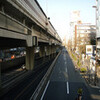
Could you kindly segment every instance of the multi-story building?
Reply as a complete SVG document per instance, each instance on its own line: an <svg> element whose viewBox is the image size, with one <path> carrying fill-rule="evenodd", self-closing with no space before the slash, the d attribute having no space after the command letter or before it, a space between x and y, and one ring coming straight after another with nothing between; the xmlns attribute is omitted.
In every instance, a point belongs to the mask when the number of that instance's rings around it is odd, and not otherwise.
<svg viewBox="0 0 100 100"><path fill-rule="evenodd" d="M63 46L66 46L66 35L63 40Z"/></svg>
<svg viewBox="0 0 100 100"><path fill-rule="evenodd" d="M82 48L81 49L83 48L85 51L85 46L87 45L91 45L89 44L94 45L95 45L95 44L96 30L95 25L93 25L85 23L80 23L82 24L75 25L75 48L77 52L81 51L78 49ZM84 45L84 49L83 47Z"/></svg>
<svg viewBox="0 0 100 100"><path fill-rule="evenodd" d="M97 56L100 60L100 0L96 0L96 33L97 45Z"/></svg>
<svg viewBox="0 0 100 100"><path fill-rule="evenodd" d="M80 11L72 11L70 15L70 28L71 32L70 30L71 36L71 40L72 44L71 42L72 46L72 51L75 47L74 48L75 44L75 25L79 24L80 22L81 24L80 15Z"/></svg>

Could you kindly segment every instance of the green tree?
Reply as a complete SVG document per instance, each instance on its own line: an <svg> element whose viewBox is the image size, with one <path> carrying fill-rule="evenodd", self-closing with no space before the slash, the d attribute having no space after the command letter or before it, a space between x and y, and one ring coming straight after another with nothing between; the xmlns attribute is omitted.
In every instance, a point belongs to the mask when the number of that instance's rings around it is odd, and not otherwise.
<svg viewBox="0 0 100 100"><path fill-rule="evenodd" d="M90 42L91 45L96 45L96 39L94 38L92 39L91 37Z"/></svg>

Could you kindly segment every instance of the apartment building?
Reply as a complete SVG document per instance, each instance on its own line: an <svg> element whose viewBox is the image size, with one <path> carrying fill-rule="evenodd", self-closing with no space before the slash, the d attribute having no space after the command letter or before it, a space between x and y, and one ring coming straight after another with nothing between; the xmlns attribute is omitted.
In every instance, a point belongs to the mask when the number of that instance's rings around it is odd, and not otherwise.
<svg viewBox="0 0 100 100"><path fill-rule="evenodd" d="M80 15L80 11L72 11L70 15L70 28L71 40L72 50L76 49L75 48L75 25L79 24L80 22L81 24Z"/></svg>
<svg viewBox="0 0 100 100"><path fill-rule="evenodd" d="M87 45L95 45L95 44L96 30L95 25L93 25L86 23L80 23L82 24L75 25L75 45L74 45L77 52L81 51L78 49L82 48L83 45L84 47L83 49L85 49L86 44Z"/></svg>
<svg viewBox="0 0 100 100"><path fill-rule="evenodd" d="M97 56L99 60L100 58L100 0L96 0L96 33L97 45Z"/></svg>

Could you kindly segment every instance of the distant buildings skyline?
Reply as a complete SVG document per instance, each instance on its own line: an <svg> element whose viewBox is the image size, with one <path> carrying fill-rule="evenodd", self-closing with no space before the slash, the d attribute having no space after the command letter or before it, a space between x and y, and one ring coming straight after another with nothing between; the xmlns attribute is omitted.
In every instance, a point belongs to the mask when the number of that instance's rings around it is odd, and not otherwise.
<svg viewBox="0 0 100 100"><path fill-rule="evenodd" d="M72 49L74 49L75 43L75 25L78 25L76 24L81 23L80 15L80 11L72 11L70 15L70 31L71 37Z"/></svg>
<svg viewBox="0 0 100 100"><path fill-rule="evenodd" d="M94 39L95 41L96 34L96 30L95 25L90 24L92 23L86 23L88 22L83 23L80 17L80 11L72 11L70 17L71 17L70 20L71 18L70 23L70 28L71 40L72 50L80 51L79 50L79 46L82 45L90 44L91 39Z"/></svg>
<svg viewBox="0 0 100 100"><path fill-rule="evenodd" d="M62 39L64 39L65 35L67 40L71 37L70 34L70 17L71 19L70 15L71 11L76 10L80 11L80 17L83 23L84 22L90 23L94 24L95 22L95 13L94 15L95 10L91 7L95 4L95 0L82 0L84 1L80 0L62 0L64 1L58 0L59 1L55 0L47 0L47 3L46 0L37 0L43 9L45 13L46 13L49 18L50 16L50 20L59 34Z"/></svg>

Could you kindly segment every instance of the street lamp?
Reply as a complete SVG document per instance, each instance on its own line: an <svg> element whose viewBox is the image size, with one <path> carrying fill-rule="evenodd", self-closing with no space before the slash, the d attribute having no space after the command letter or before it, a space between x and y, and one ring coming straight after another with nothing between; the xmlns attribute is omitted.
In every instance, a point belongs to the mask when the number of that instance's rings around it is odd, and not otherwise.
<svg viewBox="0 0 100 100"><path fill-rule="evenodd" d="M92 6L93 8L97 8L97 6Z"/></svg>

